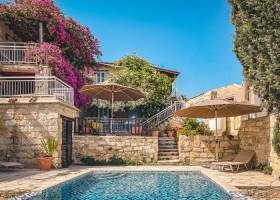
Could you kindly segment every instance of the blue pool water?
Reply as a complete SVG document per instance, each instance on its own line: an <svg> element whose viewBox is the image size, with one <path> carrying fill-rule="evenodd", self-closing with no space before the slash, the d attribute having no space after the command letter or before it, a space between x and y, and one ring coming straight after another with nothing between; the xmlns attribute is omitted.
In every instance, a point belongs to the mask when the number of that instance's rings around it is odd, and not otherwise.
<svg viewBox="0 0 280 200"><path fill-rule="evenodd" d="M199 172L131 172L127 173L103 173L85 176L70 182L67 182L58 186L43 191L40 197L31 198L33 199L44 200L176 200L230 200L232 199L230 195L219 186L210 180L210 179Z"/></svg>

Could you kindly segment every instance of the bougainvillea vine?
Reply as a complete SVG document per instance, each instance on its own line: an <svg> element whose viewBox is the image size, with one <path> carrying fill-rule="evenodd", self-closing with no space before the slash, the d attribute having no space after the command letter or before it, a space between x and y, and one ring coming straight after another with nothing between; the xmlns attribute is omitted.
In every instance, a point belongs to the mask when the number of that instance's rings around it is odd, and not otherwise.
<svg viewBox="0 0 280 200"><path fill-rule="evenodd" d="M40 21L43 25L43 34L45 43L41 44L36 53L48 53L48 63L52 68L53 73L64 81L70 84L75 89L75 105L80 107L86 103L88 99L82 96L78 93L79 89L85 82L84 72L89 70L95 66L95 58L101 55L98 40L93 36L88 27L82 26L73 19L65 16L52 0L18 0L17 3L13 2L4 3L0 4L0 18L23 42L38 42L39 34L38 27Z"/></svg>
<svg viewBox="0 0 280 200"><path fill-rule="evenodd" d="M68 84L72 86L74 90L74 101L76 106L79 107L85 106L90 102L90 98L83 95L79 93L79 89L85 84L86 84L86 80L78 69L73 67L63 56L60 48L53 44L47 43L42 43L42 44L38 46L33 46L35 45L31 44L24 54L28 57L38 56L39 60L44 61L44 63L46 63L50 66L52 70L52 74L63 80Z"/></svg>

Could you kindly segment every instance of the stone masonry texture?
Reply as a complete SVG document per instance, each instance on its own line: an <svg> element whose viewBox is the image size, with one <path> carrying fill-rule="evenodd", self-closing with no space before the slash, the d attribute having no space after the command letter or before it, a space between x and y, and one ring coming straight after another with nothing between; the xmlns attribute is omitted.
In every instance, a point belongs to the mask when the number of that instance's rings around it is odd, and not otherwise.
<svg viewBox="0 0 280 200"><path fill-rule="evenodd" d="M58 103L49 103L9 104L0 104L0 160L13 161L19 162L25 165L25 167L32 167L36 166L36 159L38 154L42 152L41 140L51 136L56 138L59 144L53 162L57 168L61 166L61 144L62 122L61 116L65 116L73 119L78 116L78 109L75 108L62 103L56 102Z"/></svg>
<svg viewBox="0 0 280 200"><path fill-rule="evenodd" d="M133 136L74 136L73 141L73 146L74 162L79 163L81 158L87 156L93 157L98 160L107 160L112 157L116 156L125 160L131 160L141 162L157 162L158 144L158 137Z"/></svg>

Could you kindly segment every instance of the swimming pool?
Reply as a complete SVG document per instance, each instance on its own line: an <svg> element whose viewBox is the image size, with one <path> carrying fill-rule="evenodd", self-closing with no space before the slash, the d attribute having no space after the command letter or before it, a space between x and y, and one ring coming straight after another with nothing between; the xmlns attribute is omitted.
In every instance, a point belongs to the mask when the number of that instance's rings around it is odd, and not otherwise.
<svg viewBox="0 0 280 200"><path fill-rule="evenodd" d="M209 199L218 200L229 200L233 198L230 195L218 185L200 172L129 172L125 173L111 172L109 173L98 173L84 176L78 179L66 182L57 186L44 190L40 196L30 198L30 200L57 200L55 199L64 200L132 200L175 200L173 199L182 200L205 200Z"/></svg>

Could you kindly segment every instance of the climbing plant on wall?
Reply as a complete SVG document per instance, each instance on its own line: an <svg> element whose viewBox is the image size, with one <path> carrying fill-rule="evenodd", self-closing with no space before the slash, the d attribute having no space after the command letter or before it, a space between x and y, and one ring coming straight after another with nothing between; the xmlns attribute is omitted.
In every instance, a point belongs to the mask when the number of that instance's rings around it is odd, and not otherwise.
<svg viewBox="0 0 280 200"><path fill-rule="evenodd" d="M39 47L38 52L46 51L45 53L50 54L48 60L51 60L50 66L51 65L54 74L71 85L75 91L75 105L79 107L86 104L89 100L89 98L83 97L78 91L81 86L87 82L83 74L94 66L95 58L101 55L99 48L98 40L93 36L88 27L83 26L70 17L66 17L52 0L21 0L16 3L12 1L0 4L0 20L4 22L18 36L25 42L38 42L39 35L38 26L39 22L42 22L43 26L43 33L45 43Z"/></svg>
<svg viewBox="0 0 280 200"><path fill-rule="evenodd" d="M280 124L279 120L280 122L279 118L276 123L273 131L274 131L272 142L274 149L278 155L279 157L280 155Z"/></svg>
<svg viewBox="0 0 280 200"><path fill-rule="evenodd" d="M263 104L269 112L275 112L279 117L280 107L280 1L272 0L231 0L232 8L232 21L235 27L236 34L234 41L234 50L239 60L243 66L244 76L248 80L254 91L263 101ZM274 141L279 141L279 128L275 127L274 136ZM276 144L275 149L280 154L279 149ZM280 117L275 125L279 124Z"/></svg>

